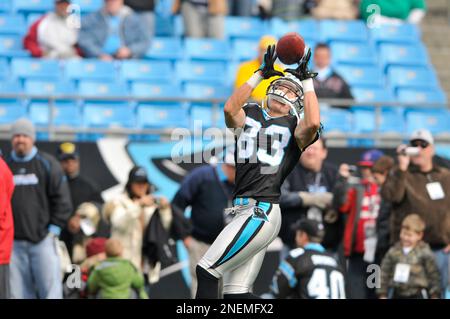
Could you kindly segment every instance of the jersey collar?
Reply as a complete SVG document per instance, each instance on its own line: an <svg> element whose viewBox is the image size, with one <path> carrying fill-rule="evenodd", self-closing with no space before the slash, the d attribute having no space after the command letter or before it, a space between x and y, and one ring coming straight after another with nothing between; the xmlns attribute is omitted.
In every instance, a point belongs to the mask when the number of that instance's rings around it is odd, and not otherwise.
<svg viewBox="0 0 450 319"><path fill-rule="evenodd" d="M317 243L309 243L302 247L306 250L313 250L321 252L325 252L325 249L321 244Z"/></svg>
<svg viewBox="0 0 450 319"><path fill-rule="evenodd" d="M11 151L11 158L16 162L27 162L32 160L37 153L37 149L34 145L31 151L31 152L23 157L18 156L14 150Z"/></svg>

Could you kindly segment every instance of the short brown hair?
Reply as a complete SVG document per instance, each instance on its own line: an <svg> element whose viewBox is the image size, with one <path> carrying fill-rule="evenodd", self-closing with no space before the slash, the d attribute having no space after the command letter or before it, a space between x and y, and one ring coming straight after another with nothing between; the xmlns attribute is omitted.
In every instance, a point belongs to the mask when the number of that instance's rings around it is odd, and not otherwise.
<svg viewBox="0 0 450 319"><path fill-rule="evenodd" d="M121 256L123 251L123 247L120 241L116 239L112 238L110 239L108 239L105 244L105 250L107 257L117 257Z"/></svg>
<svg viewBox="0 0 450 319"><path fill-rule="evenodd" d="M401 228L409 231L413 231L417 233L421 233L424 232L426 225L423 219L417 214L410 214L403 219Z"/></svg>
<svg viewBox="0 0 450 319"><path fill-rule="evenodd" d="M372 172L376 173L385 174L387 173L394 167L395 163L394 159L392 157L388 156L381 156L374 164L372 167Z"/></svg>

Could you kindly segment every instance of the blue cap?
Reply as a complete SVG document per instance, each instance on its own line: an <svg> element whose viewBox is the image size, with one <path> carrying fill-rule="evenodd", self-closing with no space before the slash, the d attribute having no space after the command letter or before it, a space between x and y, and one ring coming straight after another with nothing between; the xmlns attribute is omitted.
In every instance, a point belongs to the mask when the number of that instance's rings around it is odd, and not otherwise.
<svg viewBox="0 0 450 319"><path fill-rule="evenodd" d="M376 161L385 154L381 151L376 149L372 149L363 153L363 154L360 161L358 163L359 167L360 166L370 167L373 166Z"/></svg>

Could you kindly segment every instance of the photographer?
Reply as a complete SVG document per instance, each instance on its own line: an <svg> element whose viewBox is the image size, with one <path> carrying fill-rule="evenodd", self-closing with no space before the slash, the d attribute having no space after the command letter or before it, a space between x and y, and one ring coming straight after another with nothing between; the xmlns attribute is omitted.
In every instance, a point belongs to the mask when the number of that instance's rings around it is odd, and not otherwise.
<svg viewBox="0 0 450 319"><path fill-rule="evenodd" d="M170 228L172 221L172 213L169 202L163 197L156 198L151 194L152 186L149 181L146 171L143 167L136 166L130 171L128 181L122 194L113 200L108 202L104 205L103 212L105 219L111 224L111 237L120 240L123 246L123 258L128 259L139 269L142 269L142 252L143 234L151 218L157 210L159 211L160 219L163 226L166 230Z"/></svg>
<svg viewBox="0 0 450 319"><path fill-rule="evenodd" d="M418 214L425 222L427 226L425 230L423 240L429 244L435 255L441 275L443 290L447 286L448 278L448 263L450 248L450 171L433 163L433 157L435 152L433 135L428 131L423 129L414 132L410 138L410 146L400 145L397 149L398 166L391 172L382 188L381 194L384 199L393 203L390 222L391 234L391 242L398 241L402 220L412 211Z"/></svg>

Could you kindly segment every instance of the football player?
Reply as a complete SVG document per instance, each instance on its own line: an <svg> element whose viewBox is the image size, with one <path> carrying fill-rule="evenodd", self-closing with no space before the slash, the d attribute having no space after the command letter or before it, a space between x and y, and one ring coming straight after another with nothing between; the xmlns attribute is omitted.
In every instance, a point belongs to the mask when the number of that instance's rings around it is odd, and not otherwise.
<svg viewBox="0 0 450 319"><path fill-rule="evenodd" d="M281 222L279 202L281 184L297 163L302 152L319 138L321 127L318 101L314 91L313 79L317 74L309 72L307 65L311 54L310 50L302 57L297 68L285 70L286 75L274 69L274 63L276 59L275 46L268 46L263 63L247 82L234 91L226 103L224 109L226 125L235 132L235 151L236 173L233 207L229 209L233 217L231 223L222 231L198 264L196 270L198 281L197 298L218 298L218 286L219 278L223 278L223 288L224 298L254 298L252 287L260 269L267 246L277 237ZM252 92L263 79L268 79L274 76L283 76L274 80L267 89L267 96L263 107L255 103L246 103Z"/></svg>
<svg viewBox="0 0 450 319"><path fill-rule="evenodd" d="M324 232L324 228L322 224L314 220L306 219L298 221L294 226L296 233L296 242L299 248L292 250L286 260L282 261L273 279L271 290L274 296L279 299L290 298L315 299L346 299L344 274L338 263L331 253L327 253L320 243L323 238Z"/></svg>

